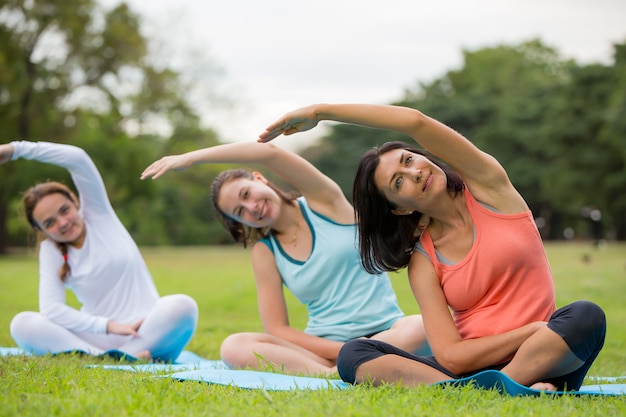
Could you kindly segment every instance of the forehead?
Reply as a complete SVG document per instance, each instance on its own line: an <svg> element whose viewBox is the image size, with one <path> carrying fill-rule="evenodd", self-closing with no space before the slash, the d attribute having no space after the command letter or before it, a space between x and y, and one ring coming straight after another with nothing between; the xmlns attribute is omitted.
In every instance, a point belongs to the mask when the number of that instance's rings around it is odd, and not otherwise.
<svg viewBox="0 0 626 417"><path fill-rule="evenodd" d="M376 187L386 195L390 188L390 180L397 171L400 165L401 158L403 153L410 153L409 151L402 149L395 149L381 155L379 158L379 163L374 172L374 180Z"/></svg>
<svg viewBox="0 0 626 417"><path fill-rule="evenodd" d="M63 205L67 204L72 202L68 197L60 193L52 193L41 198L36 205L32 213L34 218L38 221L44 220L57 214L57 213Z"/></svg>

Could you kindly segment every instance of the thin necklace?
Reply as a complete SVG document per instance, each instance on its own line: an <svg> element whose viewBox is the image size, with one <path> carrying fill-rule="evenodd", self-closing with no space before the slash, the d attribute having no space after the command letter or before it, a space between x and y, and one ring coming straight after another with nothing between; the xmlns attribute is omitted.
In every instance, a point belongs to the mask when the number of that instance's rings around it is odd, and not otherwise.
<svg viewBox="0 0 626 417"><path fill-rule="evenodd" d="M296 210L296 225L291 241L287 243L296 247L297 247L297 240L298 234L300 227L300 212L297 201L295 206Z"/></svg>

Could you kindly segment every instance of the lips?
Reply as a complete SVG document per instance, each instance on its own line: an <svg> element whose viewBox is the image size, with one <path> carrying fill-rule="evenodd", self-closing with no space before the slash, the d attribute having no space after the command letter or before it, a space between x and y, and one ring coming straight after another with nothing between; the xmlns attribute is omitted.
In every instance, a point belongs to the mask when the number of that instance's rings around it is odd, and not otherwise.
<svg viewBox="0 0 626 417"><path fill-rule="evenodd" d="M265 216L267 211L267 202L264 202L264 203L261 208L260 214L259 215L258 220L262 220Z"/></svg>
<svg viewBox="0 0 626 417"><path fill-rule="evenodd" d="M59 232L65 236L69 234L73 231L74 227L74 224L71 224L65 229Z"/></svg>
<svg viewBox="0 0 626 417"><path fill-rule="evenodd" d="M432 181L433 176L431 172L428 177L426 179L424 183L424 185L422 191L425 191L430 185Z"/></svg>

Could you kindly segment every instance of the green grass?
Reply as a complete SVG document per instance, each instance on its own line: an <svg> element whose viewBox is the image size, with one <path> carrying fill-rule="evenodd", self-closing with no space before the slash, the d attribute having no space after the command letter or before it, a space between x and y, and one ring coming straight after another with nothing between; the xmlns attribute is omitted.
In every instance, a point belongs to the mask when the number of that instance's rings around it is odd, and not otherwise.
<svg viewBox="0 0 626 417"><path fill-rule="evenodd" d="M310 391L268 392L261 390L247 390L195 382L178 382L148 374L86 368L88 363L110 363L110 359L66 355L61 357L0 357L0 416L226 416L372 416L376 415L393 416L533 416L537 415L566 416L574 415L601 416L626 415L626 398L563 397L517 398L504 397L494 392L467 388L444 389L437 387L410 389L397 386L374 388L362 386L340 391ZM238 247L195 247L191 248L144 248L143 252L162 295L180 292L191 295L197 300L200 310L199 328L187 349L209 359L219 359L219 346L224 337L233 332L262 330L257 311L255 288L249 261L249 252ZM609 376L626 375L626 310L623 299L626 292L626 245L611 244L605 248L594 248L584 243L546 245L555 277L558 306L580 299L589 299L601 305L607 314L608 332L605 347L589 372L592 376ZM37 310L37 261L33 250L0 258L0 306L0 346L16 346L9 333L9 321L18 311ZM419 312L403 272L391 276L401 304L406 314ZM306 310L288 293L291 325L302 328L306 321ZM69 302L77 306L76 300L69 295Z"/></svg>

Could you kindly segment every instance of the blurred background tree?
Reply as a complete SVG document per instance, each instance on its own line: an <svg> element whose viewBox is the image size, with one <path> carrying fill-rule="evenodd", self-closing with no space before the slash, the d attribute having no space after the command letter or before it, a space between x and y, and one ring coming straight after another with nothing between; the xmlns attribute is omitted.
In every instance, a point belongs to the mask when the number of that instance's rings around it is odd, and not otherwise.
<svg viewBox="0 0 626 417"><path fill-rule="evenodd" d="M404 97L395 104L416 108L454 128L500 161L507 170L513 183L529 203L545 239L564 239L563 230L572 228L578 237L597 239L603 238L626 240L626 86L626 44L615 45L615 64L611 66L597 64L581 66L572 61L561 59L557 51L537 39L517 45L504 45L464 52L464 65L429 83L420 83L404 92ZM353 178L360 155L367 149L389 140L414 141L397 134L348 125L338 125L316 146L306 150L304 155L331 177L337 179L345 193L350 196ZM588 224L594 221L587 214L590 208L602 213L600 233Z"/></svg>
<svg viewBox="0 0 626 417"><path fill-rule="evenodd" d="M94 0L70 0L61 2L46 0L7 0L0 7L0 119L5 139L45 140L81 146L91 155L103 176L112 202L122 220L140 244L208 243L210 233L220 234L220 228L198 227L198 222L208 222L210 218L205 182L188 180L216 170L199 170L179 178L176 187L166 180L161 183L141 182L137 177L147 164L166 152L184 148L179 143L190 149L218 143L216 133L200 126L199 117L185 98L190 87L184 84L179 73L165 66L149 53L149 41L141 34L140 18L123 3L111 10L102 10ZM24 160L1 166L0 199L0 253L4 253L10 245L26 246L27 225L20 211L20 193L36 182L53 178L72 184L65 170Z"/></svg>
<svg viewBox="0 0 626 417"><path fill-rule="evenodd" d="M188 78L173 66L164 41L142 35L141 18L123 3L107 11L94 0L6 0L0 4L0 123L3 127L3 142L15 139L43 140L80 145L91 155L102 174L112 202L120 218L140 245L197 245L230 243L231 239L213 215L209 198L209 187L216 174L229 166L202 165L155 182L137 179L148 163L166 154L178 153L221 143L216 131L202 126L198 108L232 105L233 97L217 97L220 69L200 48L188 54L194 61L178 62L178 68L202 65L202 80ZM530 205L545 239L562 239L567 228L578 238L626 240L626 43L615 45L614 63L582 65L562 59L558 51L535 39L516 45L497 45L463 53L463 65L432 81L407 88L395 104L417 108L453 127L500 161ZM388 140L411 140L398 134L348 125L335 125L328 135L300 153L339 183L347 196L351 197L352 180L361 153ZM0 166L0 254L12 246L28 246L28 228L21 212L20 193L38 181L56 179L72 184L65 170L25 160Z"/></svg>

